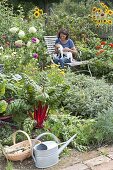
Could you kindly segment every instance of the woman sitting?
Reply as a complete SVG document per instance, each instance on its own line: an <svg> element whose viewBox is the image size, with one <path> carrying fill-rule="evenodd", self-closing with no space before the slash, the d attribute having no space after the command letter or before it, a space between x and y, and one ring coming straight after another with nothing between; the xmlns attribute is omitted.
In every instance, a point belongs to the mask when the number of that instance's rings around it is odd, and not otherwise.
<svg viewBox="0 0 113 170"><path fill-rule="evenodd" d="M76 49L74 44L72 40L69 38L69 34L67 30L66 29L62 29L58 32L58 36L56 37L58 37L55 42L55 51L56 55L55 53L53 60L55 64L59 64L60 63L61 68L64 68L64 65L67 63L71 63L73 59L73 55L77 54L77 49Z"/></svg>

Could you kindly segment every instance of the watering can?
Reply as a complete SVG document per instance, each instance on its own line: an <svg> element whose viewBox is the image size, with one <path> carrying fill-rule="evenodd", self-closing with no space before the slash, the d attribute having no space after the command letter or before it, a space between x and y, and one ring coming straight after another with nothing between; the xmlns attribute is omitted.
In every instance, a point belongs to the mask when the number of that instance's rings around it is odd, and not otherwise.
<svg viewBox="0 0 113 170"><path fill-rule="evenodd" d="M67 146L76 136L76 134L71 137L68 141L61 143L59 143L59 139L53 134L48 132L41 134L34 140L32 150L32 156L35 163L35 166L38 168L46 168L54 165L58 163L59 159L59 155ZM53 141L48 141L42 142L38 144L35 145L36 141L40 139L42 136L46 136L44 135L49 135L55 140ZM60 145L63 144L60 148L57 147Z"/></svg>

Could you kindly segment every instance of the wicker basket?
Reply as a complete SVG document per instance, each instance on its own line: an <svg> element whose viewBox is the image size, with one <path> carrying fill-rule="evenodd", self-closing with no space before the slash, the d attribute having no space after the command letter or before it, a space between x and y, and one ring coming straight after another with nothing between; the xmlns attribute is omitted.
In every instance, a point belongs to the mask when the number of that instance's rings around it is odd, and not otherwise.
<svg viewBox="0 0 113 170"><path fill-rule="evenodd" d="M13 161L22 161L27 158L31 156L32 146L33 139L30 139L29 135L25 132L20 130L17 131L12 134L13 141L13 145L3 149L3 152L6 158L7 159ZM20 132L26 135L28 140L23 141L16 144L15 142L16 140L16 135L19 131Z"/></svg>

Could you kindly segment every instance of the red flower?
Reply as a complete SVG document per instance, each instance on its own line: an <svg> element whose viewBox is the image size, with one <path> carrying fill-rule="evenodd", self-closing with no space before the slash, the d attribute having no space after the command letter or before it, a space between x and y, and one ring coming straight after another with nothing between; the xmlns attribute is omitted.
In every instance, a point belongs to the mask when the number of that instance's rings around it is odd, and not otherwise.
<svg viewBox="0 0 113 170"><path fill-rule="evenodd" d="M110 43L109 46L113 48L113 43Z"/></svg>
<svg viewBox="0 0 113 170"><path fill-rule="evenodd" d="M97 56L104 52L106 50L100 49L102 50L99 50L96 54Z"/></svg>
<svg viewBox="0 0 113 170"><path fill-rule="evenodd" d="M102 47L103 46L99 45L94 48L98 49L101 49Z"/></svg>
<svg viewBox="0 0 113 170"><path fill-rule="evenodd" d="M106 43L107 42L103 41L102 40L101 45L106 45Z"/></svg>

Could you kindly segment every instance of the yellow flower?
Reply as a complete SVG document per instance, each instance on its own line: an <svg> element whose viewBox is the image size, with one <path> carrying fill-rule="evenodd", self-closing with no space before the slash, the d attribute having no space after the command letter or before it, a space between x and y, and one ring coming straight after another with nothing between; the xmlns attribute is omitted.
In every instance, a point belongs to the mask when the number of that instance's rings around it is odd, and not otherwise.
<svg viewBox="0 0 113 170"><path fill-rule="evenodd" d="M96 12L97 10L97 8L95 7L93 7L92 12Z"/></svg>
<svg viewBox="0 0 113 170"><path fill-rule="evenodd" d="M100 3L100 4L103 8L105 5L105 4L101 2Z"/></svg>
<svg viewBox="0 0 113 170"><path fill-rule="evenodd" d="M107 24L107 20L106 19L102 21L104 22L102 23Z"/></svg>
<svg viewBox="0 0 113 170"><path fill-rule="evenodd" d="M39 11L35 11L34 14L35 18L38 18L40 15Z"/></svg>
<svg viewBox="0 0 113 170"><path fill-rule="evenodd" d="M96 16L92 16L93 19L96 19Z"/></svg>
<svg viewBox="0 0 113 170"><path fill-rule="evenodd" d="M101 20L97 20L96 23L99 24L101 23Z"/></svg>
<svg viewBox="0 0 113 170"><path fill-rule="evenodd" d="M99 28L99 25L96 25L97 28Z"/></svg>
<svg viewBox="0 0 113 170"><path fill-rule="evenodd" d="M65 72L64 71L60 71L61 74L64 75L65 75Z"/></svg>
<svg viewBox="0 0 113 170"><path fill-rule="evenodd" d="M100 13L103 11L99 8L97 8L97 12Z"/></svg>
<svg viewBox="0 0 113 170"><path fill-rule="evenodd" d="M106 5L104 5L104 8L108 10L108 6Z"/></svg>
<svg viewBox="0 0 113 170"><path fill-rule="evenodd" d="M41 15L43 14L43 10L41 9L39 9L40 16Z"/></svg>
<svg viewBox="0 0 113 170"><path fill-rule="evenodd" d="M51 68L59 67L59 65L55 64L51 64Z"/></svg>
<svg viewBox="0 0 113 170"><path fill-rule="evenodd" d="M112 20L107 20L108 24L112 24Z"/></svg>
<svg viewBox="0 0 113 170"><path fill-rule="evenodd" d="M108 10L108 14L111 15L113 14L113 11L112 10Z"/></svg>
<svg viewBox="0 0 113 170"><path fill-rule="evenodd" d="M105 14L108 14L109 10L105 9Z"/></svg>
<svg viewBox="0 0 113 170"><path fill-rule="evenodd" d="M39 11L39 8L37 7L33 10L35 11Z"/></svg>

